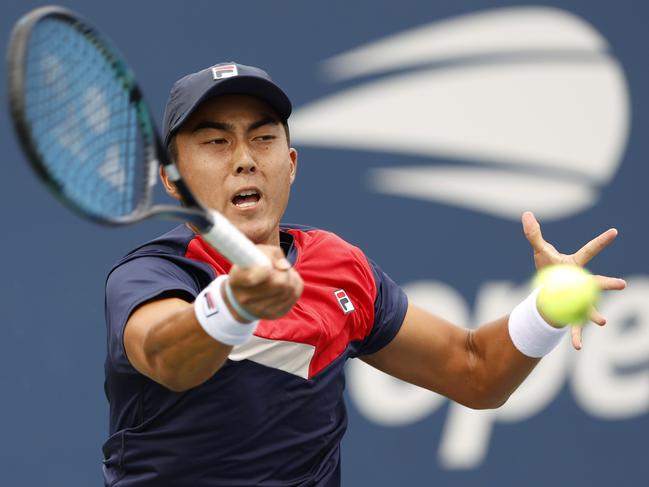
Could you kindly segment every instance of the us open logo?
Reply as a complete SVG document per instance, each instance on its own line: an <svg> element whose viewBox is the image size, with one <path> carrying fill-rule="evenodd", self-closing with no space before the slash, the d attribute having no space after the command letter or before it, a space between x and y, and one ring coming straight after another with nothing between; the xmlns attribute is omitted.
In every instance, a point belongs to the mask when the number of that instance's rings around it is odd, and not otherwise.
<svg viewBox="0 0 649 487"><path fill-rule="evenodd" d="M345 82L338 91L299 107L292 115L291 135L299 145L392 154L393 164L369 169L366 180L370 190L383 194L456 206L508 220L518 221L523 210L531 210L545 222L569 217L589 209L598 202L603 188L613 179L622 160L630 129L630 95L624 71L605 38L594 27L570 12L555 8L526 6L487 10L415 27L350 49L322 62L323 74L333 83ZM400 124L385 124L385 114Z"/></svg>
<svg viewBox="0 0 649 487"><path fill-rule="evenodd" d="M346 293L343 289L340 289L333 292L335 296L344 313L347 314L355 310L355 308Z"/></svg>

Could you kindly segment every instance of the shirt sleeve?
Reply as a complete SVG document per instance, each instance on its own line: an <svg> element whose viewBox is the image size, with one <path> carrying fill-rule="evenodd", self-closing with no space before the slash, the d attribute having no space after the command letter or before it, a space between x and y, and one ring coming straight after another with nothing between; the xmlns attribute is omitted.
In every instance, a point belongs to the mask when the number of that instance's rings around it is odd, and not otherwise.
<svg viewBox="0 0 649 487"><path fill-rule="evenodd" d="M122 372L135 372L126 355L123 342L123 334L126 322L134 310L139 306L155 298L168 293L173 293L190 302L197 296L202 287L195 277L170 259L156 256L143 256L129 260L113 269L106 281L105 310L108 339L108 359L116 370Z"/></svg>
<svg viewBox="0 0 649 487"><path fill-rule="evenodd" d="M373 272L376 286L376 294L374 302L374 323L368 336L364 339L355 356L360 356L375 353L391 342L401 328L408 306L408 300L404 291L375 263L368 259Z"/></svg>

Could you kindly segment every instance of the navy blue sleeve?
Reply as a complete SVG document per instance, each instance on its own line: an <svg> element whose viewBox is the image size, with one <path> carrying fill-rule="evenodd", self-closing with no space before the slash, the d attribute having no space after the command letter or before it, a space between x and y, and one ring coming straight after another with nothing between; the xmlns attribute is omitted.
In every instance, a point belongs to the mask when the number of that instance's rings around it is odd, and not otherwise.
<svg viewBox="0 0 649 487"><path fill-rule="evenodd" d="M203 287L193 275L169 259L155 256L143 256L126 261L112 270L108 277L106 284L105 309L108 340L108 358L115 369L120 372L135 372L126 355L123 343L123 332L127 321L133 311L139 306L163 294L173 293L189 300L193 300Z"/></svg>
<svg viewBox="0 0 649 487"><path fill-rule="evenodd" d="M360 346L355 356L367 355L377 352L389 343L397 334L403 323L408 306L408 299L403 290L374 262L368 259L373 272L376 285L376 295L374 303L374 324L370 333Z"/></svg>

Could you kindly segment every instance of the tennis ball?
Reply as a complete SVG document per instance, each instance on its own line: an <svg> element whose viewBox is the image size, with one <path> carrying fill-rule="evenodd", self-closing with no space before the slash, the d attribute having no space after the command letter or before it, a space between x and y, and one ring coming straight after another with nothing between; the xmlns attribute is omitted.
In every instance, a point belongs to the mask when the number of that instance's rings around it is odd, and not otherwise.
<svg viewBox="0 0 649 487"><path fill-rule="evenodd" d="M533 282L535 287L540 287L537 299L537 307L542 316L556 326L575 325L582 325L586 324L593 306L598 302L600 290L592 276L587 270L575 265L554 265L542 269L536 275Z"/></svg>

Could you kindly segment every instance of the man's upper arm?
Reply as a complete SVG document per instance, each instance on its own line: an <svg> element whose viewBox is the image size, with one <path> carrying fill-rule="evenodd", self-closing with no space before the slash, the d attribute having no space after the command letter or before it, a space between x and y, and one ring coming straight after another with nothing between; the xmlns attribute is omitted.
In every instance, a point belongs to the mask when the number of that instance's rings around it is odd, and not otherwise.
<svg viewBox="0 0 649 487"><path fill-rule="evenodd" d="M108 358L113 367L118 371L126 373L134 371L124 346L124 331L131 315L145 304L155 300L164 301L171 298L172 302L181 301L192 301L201 289L195 278L177 265L164 257L150 256L144 256L127 261L111 271L106 284L106 318L108 346ZM173 294L173 298L168 297Z"/></svg>
<svg viewBox="0 0 649 487"><path fill-rule="evenodd" d="M373 283L372 294L368 293L366 306L372 308L371 316L373 321L368 333L353 356L357 357L372 354L386 346L397 334L403 322L408 306L408 300L402 289L375 263L364 256L362 257L367 274L366 281Z"/></svg>
<svg viewBox="0 0 649 487"><path fill-rule="evenodd" d="M461 373L467 369L467 348L468 332L461 328L410 303L400 329L394 339L387 345L376 353L362 357L365 362L392 376L448 396L455 388Z"/></svg>
<svg viewBox="0 0 649 487"><path fill-rule="evenodd" d="M369 261L373 271L376 288L374 304L374 322L372 330L361 346L358 355L366 362L391 375L414 384L443 393L447 392L448 387L461 371L465 369L468 331L453 325L445 320L409 303L403 290L373 262Z"/></svg>
<svg viewBox="0 0 649 487"><path fill-rule="evenodd" d="M125 325L123 335L123 342L127 359L134 368L151 379L156 380L153 365L148 362L145 347L147 335L153 327L168 320L173 316L193 306L186 301L176 297L158 299L147 302L136 309L130 316Z"/></svg>

